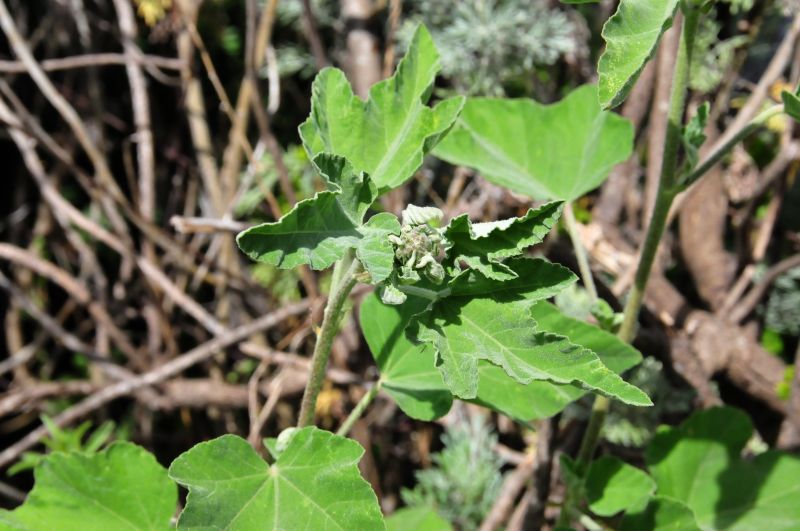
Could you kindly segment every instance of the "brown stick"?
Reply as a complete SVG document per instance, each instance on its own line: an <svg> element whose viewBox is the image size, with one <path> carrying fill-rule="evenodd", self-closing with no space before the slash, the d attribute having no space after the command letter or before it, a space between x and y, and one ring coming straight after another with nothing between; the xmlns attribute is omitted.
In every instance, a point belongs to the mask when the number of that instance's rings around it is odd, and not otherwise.
<svg viewBox="0 0 800 531"><path fill-rule="evenodd" d="M96 53L69 57L41 60L40 65L43 71L50 72L104 66L124 66L128 61L125 54L111 53ZM150 55L141 54L132 59L138 65L147 65L164 69L178 71L183 68L184 62L179 59ZM24 63L19 61L0 60L0 73L9 74L25 74L29 72Z"/></svg>

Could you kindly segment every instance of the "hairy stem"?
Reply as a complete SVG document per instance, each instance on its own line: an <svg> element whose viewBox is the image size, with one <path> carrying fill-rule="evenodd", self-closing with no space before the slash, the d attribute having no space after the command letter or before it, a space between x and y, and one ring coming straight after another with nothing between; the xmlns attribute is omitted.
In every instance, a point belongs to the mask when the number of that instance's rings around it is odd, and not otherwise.
<svg viewBox="0 0 800 531"><path fill-rule="evenodd" d="M361 399L335 434L339 436L346 436L352 428L355 423L360 419L364 412L374 399L376 397L382 386L382 381L378 380Z"/></svg>
<svg viewBox="0 0 800 531"><path fill-rule="evenodd" d="M434 301L447 296L450 292L449 288L440 291L408 285L397 286L398 290L406 294Z"/></svg>
<svg viewBox="0 0 800 531"><path fill-rule="evenodd" d="M617 336L628 344L633 340L646 286L665 227L670 207L678 190L678 155L680 146L693 46L700 15L698 8L684 3L684 18L678 56L676 60L659 185L656 202L639 261L634 282L625 307L623 323ZM610 405L610 398L597 396L593 404L590 420L583 438L577 459L577 469L583 478L599 443L604 421ZM568 492L556 527L569 525L578 493Z"/></svg>
<svg viewBox="0 0 800 531"><path fill-rule="evenodd" d="M312 425L314 421L317 399L322 386L333 342L342 316L344 305L357 281L355 277L361 266L360 262L350 253L337 264L334 271L334 283L324 311L322 325L318 333L312 358L310 376L303 395L298 422L300 428ZM345 271L342 275L338 271Z"/></svg>
<svg viewBox="0 0 800 531"><path fill-rule="evenodd" d="M564 214L563 218L573 246L584 286L589 294L592 304L596 303L598 299L597 291L592 274L586 250L581 241L573 209L572 203L567 203L564 209Z"/></svg>

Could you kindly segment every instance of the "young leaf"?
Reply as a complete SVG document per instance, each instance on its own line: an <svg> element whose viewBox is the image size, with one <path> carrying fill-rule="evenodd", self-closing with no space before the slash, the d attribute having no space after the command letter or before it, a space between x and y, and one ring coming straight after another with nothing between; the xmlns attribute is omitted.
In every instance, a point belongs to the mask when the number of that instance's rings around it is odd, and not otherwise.
<svg viewBox="0 0 800 531"><path fill-rule="evenodd" d="M444 385L440 372L435 368L433 350L428 346L414 344L405 337L404 331L412 316L425 310L429 301L416 297L409 297L402 305L394 306L381 303L378 297L373 294L363 301L359 314L360 325L365 338L380 371L383 388L397 403L400 408L410 417L422 420L434 420L444 415L450 410L452 403L452 395Z"/></svg>
<svg viewBox="0 0 800 531"><path fill-rule="evenodd" d="M463 98L457 97L443 101L432 108L426 106L439 67L439 56L428 31L421 25L416 32L406 55L400 63L394 76L373 86L366 102L355 96L343 72L332 68L323 69L315 79L312 89L312 113L300 127L300 133L305 147L312 158L323 151L346 157L357 170L367 172L381 192L404 184L422 164L423 158L451 127L463 105Z"/></svg>
<svg viewBox="0 0 800 531"><path fill-rule="evenodd" d="M587 498L591 511L600 516L612 516L617 513L632 508L645 506L648 500L655 493L656 487L655 481L645 472L620 460L616 457L606 456L592 462L588 471L585 483Z"/></svg>
<svg viewBox="0 0 800 531"><path fill-rule="evenodd" d="M784 109L786 113L796 121L800 122L800 87L794 94L788 91L783 91L781 96L784 104Z"/></svg>
<svg viewBox="0 0 800 531"><path fill-rule="evenodd" d="M602 111L597 101L597 87L588 85L576 89L560 102L550 105L543 105L528 99L505 99L473 98L469 99L453 129L434 150L436 156L451 163L477 168L486 179L518 193L540 200L574 200L600 185L613 167L631 156L633 141L633 127L628 121L613 113Z"/></svg>
<svg viewBox="0 0 800 531"><path fill-rule="evenodd" d="M258 225L241 232L237 237L237 243L241 250L253 260L267 263L285 269L291 269L306 263L316 270L326 269L344 256L347 250L356 246L361 236L354 223L339 201L339 192L324 191L311 198L298 202L292 210L276 222Z"/></svg>
<svg viewBox="0 0 800 531"><path fill-rule="evenodd" d="M4 524L12 529L23 530L58 529L67 530L105 531L113 529L166 530L171 528L170 521L177 505L177 488L152 455L142 448L127 442L116 442L103 451L95 454L55 452L47 456L34 471L35 484L24 504L11 512L0 511L0 527Z"/></svg>
<svg viewBox="0 0 800 531"><path fill-rule="evenodd" d="M563 202L552 202L535 209L530 209L525 216L501 221L473 224L466 214L453 219L445 230L444 235L450 246L447 253L449 265L458 271L460 262L464 262L471 268L492 279L501 280L515 278L513 271L499 261L505 258L520 255L525 249L541 242L560 217Z"/></svg>
<svg viewBox="0 0 800 531"><path fill-rule="evenodd" d="M349 161L339 156L323 153L314 158L313 164L327 183L329 190L339 192L338 200L343 210L355 225L360 225L363 221L364 216L369 208L378 196L377 188L365 172L357 172Z"/></svg>
<svg viewBox="0 0 800 531"><path fill-rule="evenodd" d="M747 415L738 410L722 407L696 413L680 426L659 432L650 444L646 456L649 468L658 485L658 494L683 502L694 512L698 525L705 529L726 529L749 530L753 529L792 530L800 528L800 481L800 458L777 451L763 453L751 460L741 460L740 454L752 434L752 426Z"/></svg>
<svg viewBox="0 0 800 531"><path fill-rule="evenodd" d="M387 279L392 273L395 258L394 249L391 242L388 238L389 235L396 235L400 233L401 226L396 216L388 213L379 213L371 218L360 230L364 237L360 240L356 249L356 253L363 266L370 276L371 283L376 284L380 283Z"/></svg>
<svg viewBox="0 0 800 531"><path fill-rule="evenodd" d="M417 507L413 508L404 508L397 511L386 519L387 531L405 531L409 530L420 531L452 531L453 527L432 508L422 507Z"/></svg>
<svg viewBox="0 0 800 531"><path fill-rule="evenodd" d="M700 531L691 509L681 502L667 497L654 497L643 510L627 512L620 525L620 531L639 531L643 530L654 531Z"/></svg>
<svg viewBox="0 0 800 531"><path fill-rule="evenodd" d="M625 100L647 62L651 59L656 50L662 34L671 27L679 0L621 0L616 12L604 25L602 35L606 43L606 48L599 61L598 69L599 77L599 102L606 109L618 106Z"/></svg>
<svg viewBox="0 0 800 531"><path fill-rule="evenodd" d="M358 470L358 463L364 452L357 442L311 427L295 430L288 444L272 466L268 465L243 438L227 435L197 445L177 458L170 467L169 476L189 490L187 504L178 521L178 529L236 529L241 531L268 529L385 529L377 498Z"/></svg>

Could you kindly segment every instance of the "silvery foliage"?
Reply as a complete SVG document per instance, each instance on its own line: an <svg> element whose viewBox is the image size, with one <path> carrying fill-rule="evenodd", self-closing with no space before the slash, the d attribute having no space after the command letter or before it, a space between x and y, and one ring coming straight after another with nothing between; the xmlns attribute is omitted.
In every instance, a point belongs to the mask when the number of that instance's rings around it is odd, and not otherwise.
<svg viewBox="0 0 800 531"><path fill-rule="evenodd" d="M563 11L548 7L548 2L541 0L416 0L410 3L406 19L399 32L400 47L406 47L418 23L427 25L441 54L442 74L449 78L455 91L462 94L500 96L504 95L503 84L516 77L525 75L538 66L552 65L565 55L576 51L575 26Z"/></svg>

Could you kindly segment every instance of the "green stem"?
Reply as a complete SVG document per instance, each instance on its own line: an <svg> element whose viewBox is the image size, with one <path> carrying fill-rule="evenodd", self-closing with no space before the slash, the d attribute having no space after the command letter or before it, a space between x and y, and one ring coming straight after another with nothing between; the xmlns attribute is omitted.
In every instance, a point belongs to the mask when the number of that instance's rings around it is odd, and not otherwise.
<svg viewBox="0 0 800 531"><path fill-rule="evenodd" d="M573 246L584 286L589 294L592 304L596 303L598 299L597 291L592 274L586 250L581 241L572 205L572 203L567 203L564 209L564 214L563 218Z"/></svg>
<svg viewBox="0 0 800 531"><path fill-rule="evenodd" d="M683 5L684 19L673 81L661 172L656 203L644 242L633 285L625 307L623 323L617 335L628 344L633 340L645 290L660 241L664 232L670 207L677 193L679 183L677 174L679 153L693 47L700 14L699 9L685 1ZM611 402L607 397L597 396L594 402L590 419L577 458L577 470L584 476L595 452L602 432L602 427ZM575 506L577 493L568 492L557 525L568 526Z"/></svg>
<svg viewBox="0 0 800 531"><path fill-rule="evenodd" d="M312 358L310 376L303 395L298 422L300 428L313 425L316 408L317 399L322 386L331 349L342 315L344 305L357 281L355 277L362 265L350 253L335 265L334 278L337 282L331 286L331 292L324 311L322 326L319 331Z"/></svg>
<svg viewBox="0 0 800 531"><path fill-rule="evenodd" d="M398 290L406 294L434 301L447 296L450 292L449 288L438 291L410 285L397 285Z"/></svg>
<svg viewBox="0 0 800 531"><path fill-rule="evenodd" d="M765 124L771 118L785 111L784 106L779 104L770 107L759 114L704 160L688 174L681 178L681 183L684 188L693 184L709 171L713 167L740 142Z"/></svg>
<svg viewBox="0 0 800 531"><path fill-rule="evenodd" d="M344 437L349 433L355 423L363 414L366 409L372 402L382 387L382 381L378 380L361 399L352 411L336 433L336 435Z"/></svg>

